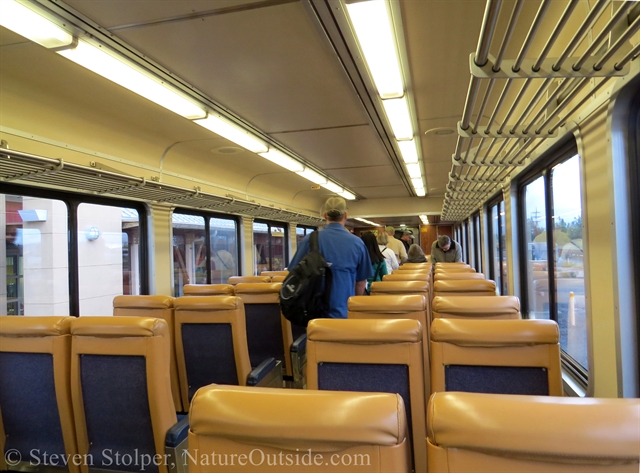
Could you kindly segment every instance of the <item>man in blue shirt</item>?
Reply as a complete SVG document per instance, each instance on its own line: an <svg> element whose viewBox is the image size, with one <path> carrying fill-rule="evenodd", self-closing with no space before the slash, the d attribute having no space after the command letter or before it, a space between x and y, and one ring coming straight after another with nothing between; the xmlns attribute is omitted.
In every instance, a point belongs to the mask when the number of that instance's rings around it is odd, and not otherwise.
<svg viewBox="0 0 640 473"><path fill-rule="evenodd" d="M373 276L370 258L362 239L350 233L345 227L347 216L347 210L346 201L340 197L330 197L325 203L321 211L322 216L327 222L327 226L318 234L319 248L331 270L333 275L330 303L330 318L347 318L347 301L350 296L364 294L367 279ZM289 265L289 269L293 269L310 250L309 235L307 235L298 247L297 251Z"/></svg>

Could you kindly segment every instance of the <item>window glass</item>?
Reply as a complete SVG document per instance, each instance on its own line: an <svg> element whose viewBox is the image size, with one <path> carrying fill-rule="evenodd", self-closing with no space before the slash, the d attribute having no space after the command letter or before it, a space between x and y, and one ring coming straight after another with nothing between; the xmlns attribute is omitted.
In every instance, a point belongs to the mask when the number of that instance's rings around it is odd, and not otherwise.
<svg viewBox="0 0 640 473"><path fill-rule="evenodd" d="M509 294L508 287L508 261L507 257L506 232L506 219L505 204L502 200L499 205L500 223L500 265L501 269L500 288L500 294L505 295Z"/></svg>
<svg viewBox="0 0 640 473"><path fill-rule="evenodd" d="M473 222L474 258L475 268L478 272L482 272L482 240L481 242L480 214L476 213L473 217Z"/></svg>
<svg viewBox="0 0 640 473"><path fill-rule="evenodd" d="M259 275L262 271L273 270L284 270L287 264L287 246L286 248L287 235L286 228L277 223L261 222L254 222L253 226L254 246L254 274ZM295 238L299 238L298 232Z"/></svg>
<svg viewBox="0 0 640 473"><path fill-rule="evenodd" d="M175 296L182 295L182 289L185 284L207 284L207 260L205 240L205 219L201 216L182 214L174 212L172 216L173 238L174 289Z"/></svg>
<svg viewBox="0 0 640 473"><path fill-rule="evenodd" d="M525 215L525 237L527 245L527 258L526 262L527 282L528 318L548 319L550 315L549 310L549 283L547 269L546 216L545 205L545 191L544 178L542 176L524 187Z"/></svg>
<svg viewBox="0 0 640 473"><path fill-rule="evenodd" d="M271 270L284 270L286 265L285 254L285 229L282 227L271 227Z"/></svg>
<svg viewBox="0 0 640 473"><path fill-rule="evenodd" d="M566 352L583 366L588 368L584 272L582 229L580 172L578 155L552 168L551 177L553 200L553 220L554 228L552 237L553 257L555 264L555 290L557 310L557 319L560 329L561 346Z"/></svg>
<svg viewBox="0 0 640 473"><path fill-rule="evenodd" d="M78 206L77 220L78 224L78 270L80 315L108 315L113 313L113 298L118 295L140 294L139 243L139 216L137 210L113 206L83 203Z"/></svg>
<svg viewBox="0 0 640 473"><path fill-rule="evenodd" d="M238 255L237 232L237 224L235 220L218 218L210 218L209 222L211 238L211 280L212 284L227 283L229 277L238 275Z"/></svg>
<svg viewBox="0 0 640 473"><path fill-rule="evenodd" d="M68 211L67 205L63 201L17 195L0 194L0 268L0 315L50 315L60 316L69 315L69 280Z"/></svg>
<svg viewBox="0 0 640 473"><path fill-rule="evenodd" d="M499 206L496 204L490 208L490 220L492 260L491 265L491 276L495 281L499 292L501 288L501 273L500 250L500 240L499 229L500 225L499 218Z"/></svg>

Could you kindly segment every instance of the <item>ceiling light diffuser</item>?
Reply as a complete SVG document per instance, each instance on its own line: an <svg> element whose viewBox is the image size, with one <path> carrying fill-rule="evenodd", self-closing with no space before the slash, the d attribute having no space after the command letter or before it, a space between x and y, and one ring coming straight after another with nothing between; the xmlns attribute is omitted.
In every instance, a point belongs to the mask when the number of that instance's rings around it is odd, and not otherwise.
<svg viewBox="0 0 640 473"><path fill-rule="evenodd" d="M71 45L74 40L72 34L62 28L39 13L24 5L13 0L0 0L0 25L22 36L47 48L57 48Z"/></svg>
<svg viewBox="0 0 640 473"><path fill-rule="evenodd" d="M348 200L355 200L356 198L356 196L352 193L346 190L341 193L339 193L339 195Z"/></svg>
<svg viewBox="0 0 640 473"><path fill-rule="evenodd" d="M421 167L419 163L416 163L412 164L406 164L406 167L409 174L410 178L415 179L421 179L422 177Z"/></svg>
<svg viewBox="0 0 640 473"><path fill-rule="evenodd" d="M395 137L398 141L405 140L412 140L414 135L413 126L406 97L384 100L382 102L385 109L385 112L390 123Z"/></svg>
<svg viewBox="0 0 640 473"><path fill-rule="evenodd" d="M342 187L330 181L326 182L328 183L322 184L321 185L322 187L335 193L338 194L342 193L344 190Z"/></svg>
<svg viewBox="0 0 640 473"><path fill-rule="evenodd" d="M274 149L270 149L267 153L259 153L259 155L272 162L292 172L299 172L304 170L304 166L298 161L285 154L278 150Z"/></svg>
<svg viewBox="0 0 640 473"><path fill-rule="evenodd" d="M415 140L410 140L408 141L399 141L398 144L403 160L407 164L418 163L418 154L416 146Z"/></svg>
<svg viewBox="0 0 640 473"><path fill-rule="evenodd" d="M234 123L220 116L210 114L204 119L194 120L194 122L252 152L260 154L269 152L269 148L267 144Z"/></svg>
<svg viewBox="0 0 640 473"><path fill-rule="evenodd" d="M327 183L327 179L323 176L309 168L305 167L303 171L296 172L297 174L314 183L322 185Z"/></svg>
<svg viewBox="0 0 640 473"><path fill-rule="evenodd" d="M394 34L387 6L385 0L370 0L353 3L347 3L346 8L368 67L380 97L385 98L401 97L404 93L404 84L400 66Z"/></svg>

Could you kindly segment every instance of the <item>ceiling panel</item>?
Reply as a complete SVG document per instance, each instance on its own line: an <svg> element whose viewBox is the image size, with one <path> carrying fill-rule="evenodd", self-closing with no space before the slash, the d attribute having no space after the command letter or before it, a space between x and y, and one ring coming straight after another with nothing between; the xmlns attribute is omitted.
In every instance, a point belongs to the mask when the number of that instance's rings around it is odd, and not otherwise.
<svg viewBox="0 0 640 473"><path fill-rule="evenodd" d="M355 189L358 193L358 194L367 199L395 198L396 197L407 197L408 195L405 187L400 185L395 186L366 186L356 187Z"/></svg>
<svg viewBox="0 0 640 473"><path fill-rule="evenodd" d="M378 166L373 166L333 169L330 173L343 182L348 183L354 187L383 186L401 186L402 182L391 165L380 165Z"/></svg>

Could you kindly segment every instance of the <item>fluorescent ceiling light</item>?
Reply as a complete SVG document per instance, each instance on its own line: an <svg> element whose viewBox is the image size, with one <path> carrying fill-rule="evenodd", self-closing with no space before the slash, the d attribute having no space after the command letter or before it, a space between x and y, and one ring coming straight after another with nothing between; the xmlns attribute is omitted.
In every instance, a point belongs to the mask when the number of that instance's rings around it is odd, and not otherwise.
<svg viewBox="0 0 640 473"><path fill-rule="evenodd" d="M339 194L339 195L348 200L355 200L356 198L356 196L352 193L346 190L340 193Z"/></svg>
<svg viewBox="0 0 640 473"><path fill-rule="evenodd" d="M420 197L425 196L426 194L424 187L420 187L422 188L415 188L416 195Z"/></svg>
<svg viewBox="0 0 640 473"><path fill-rule="evenodd" d="M401 97L404 93L404 85L393 31L385 0L370 0L347 4L346 7L369 70L372 76L379 94L383 98Z"/></svg>
<svg viewBox="0 0 640 473"><path fill-rule="evenodd" d="M296 172L297 174L314 183L322 185L327 183L327 179L318 173L310 169L305 167L303 171Z"/></svg>
<svg viewBox="0 0 640 473"><path fill-rule="evenodd" d="M419 215L419 217L421 220L423 224L428 225L429 223L428 217L427 216L423 214L424 215Z"/></svg>
<svg viewBox="0 0 640 473"><path fill-rule="evenodd" d="M206 119L194 120L194 122L252 152L260 154L266 154L269 150L268 145L234 123L220 116L209 114Z"/></svg>
<svg viewBox="0 0 640 473"><path fill-rule="evenodd" d="M382 102L388 119L391 125L395 137L398 141L403 140L409 140L413 139L414 133L413 126L406 97L384 100Z"/></svg>
<svg viewBox="0 0 640 473"><path fill-rule="evenodd" d="M411 179L413 187L416 188L423 187L423 183L422 178L413 178L415 179Z"/></svg>
<svg viewBox="0 0 640 473"><path fill-rule="evenodd" d="M115 52L108 51L106 47L98 47L81 40L75 48L57 51L63 56L92 71L128 89L137 94L186 118L193 119L206 117L206 113L202 107L166 85L162 81L131 62L117 56Z"/></svg>
<svg viewBox="0 0 640 473"><path fill-rule="evenodd" d="M406 167L409 174L410 178L415 179L421 179L422 177L421 167L419 163L416 163L412 164L406 164Z"/></svg>
<svg viewBox="0 0 640 473"><path fill-rule="evenodd" d="M342 187L330 181L326 182L328 183L322 184L321 185L322 187L329 190L334 193L339 194L343 192L344 190Z"/></svg>
<svg viewBox="0 0 640 473"><path fill-rule="evenodd" d="M28 7L13 0L0 0L0 25L30 40L48 48L57 48L71 45L74 40L71 34L59 26Z"/></svg>
<svg viewBox="0 0 640 473"><path fill-rule="evenodd" d="M355 220L357 220L361 222L365 223L369 225L376 226L381 226L376 223L372 222L362 218L355 218Z"/></svg>
<svg viewBox="0 0 640 473"><path fill-rule="evenodd" d="M408 141L399 141L398 145L403 159L406 164L418 163L418 154L416 145L415 140L410 140Z"/></svg>
<svg viewBox="0 0 640 473"><path fill-rule="evenodd" d="M270 149L267 153L259 153L259 155L272 162L292 172L299 172L304 170L304 166L298 161L283 153L278 150L274 149Z"/></svg>

